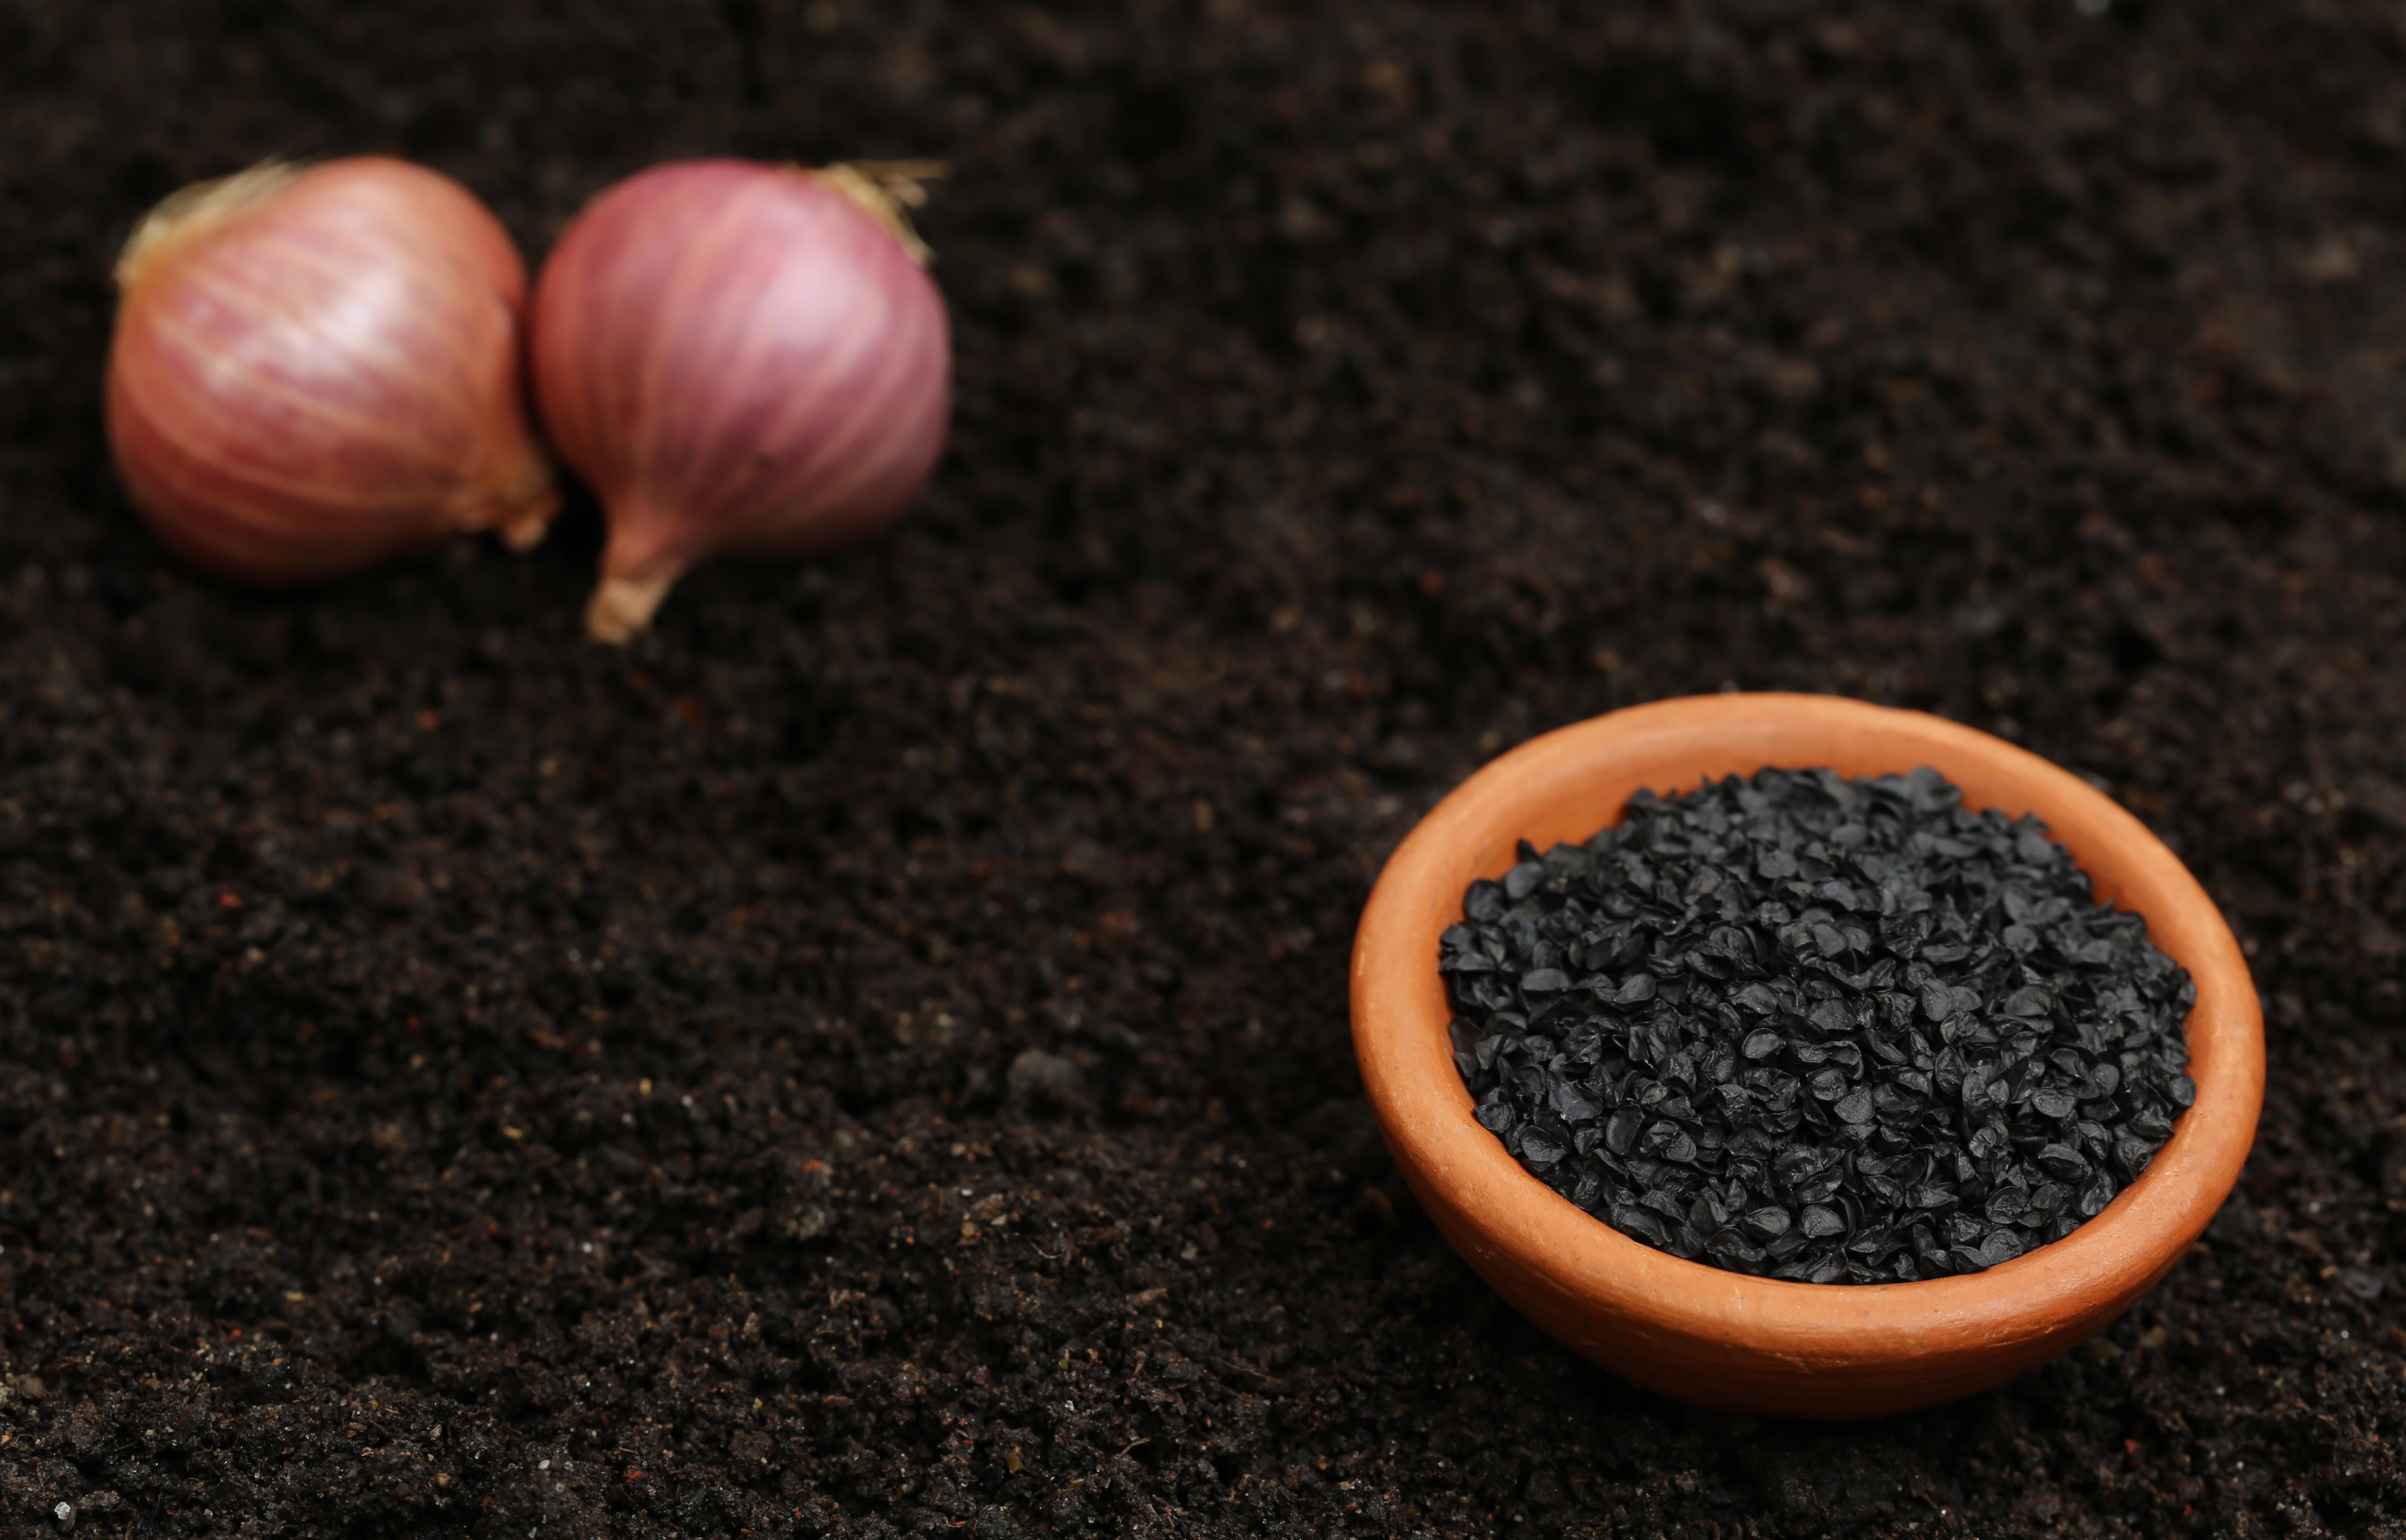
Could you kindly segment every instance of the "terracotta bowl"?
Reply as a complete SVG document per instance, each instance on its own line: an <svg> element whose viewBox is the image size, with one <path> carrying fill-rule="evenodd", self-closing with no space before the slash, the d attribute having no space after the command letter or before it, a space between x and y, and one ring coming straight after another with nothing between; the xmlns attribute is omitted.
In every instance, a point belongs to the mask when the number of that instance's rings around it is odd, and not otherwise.
<svg viewBox="0 0 2406 1540"><path fill-rule="evenodd" d="M1492 762L1448 797L1414 829L1384 869L1362 919L1353 955L1352 1010L1357 1060L1384 1137L1418 1198L1465 1259L1519 1311L1576 1351L1638 1384L1691 1404L1734 1412L1822 1419L1874 1417L1944 1403L2026 1372L2097 1333L2162 1277L2203 1229L2231 1188L2253 1139L2265 1075L2259 1005L2239 948L2215 905L2177 858L2129 812L2073 775L1996 738L1928 715L1822 696L1738 694L1675 699L1610 713L1538 738ZM1515 841L1579 841L1618 818L1633 791L1682 792L1715 775L1826 766L1851 776L1904 771L1926 764L1953 779L1972 807L2038 814L2090 876L2097 895L2144 915L2154 942L2190 971L2198 999L2186 1029L2197 1097L2144 1174L2070 1236L1974 1276L1889 1285L1820 1285L1758 1279L1676 1258L1621 1236L1531 1177L1472 1116L1473 1103L1451 1058L1448 1000L1437 968L1440 932L1458 918L1471 881L1500 878L1515 862Z"/></svg>

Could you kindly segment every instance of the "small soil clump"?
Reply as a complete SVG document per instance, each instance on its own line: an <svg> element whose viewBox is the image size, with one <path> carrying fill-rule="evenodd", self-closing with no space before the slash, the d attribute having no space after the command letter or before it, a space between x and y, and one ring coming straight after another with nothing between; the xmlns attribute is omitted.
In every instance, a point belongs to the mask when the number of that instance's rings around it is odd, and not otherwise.
<svg viewBox="0 0 2406 1540"><path fill-rule="evenodd" d="M1440 952L1455 1008L1454 1055L1484 1124L1540 1180L1625 1234L1677 1256L1752 1274L1824 1283L1909 1281L1984 1269L2069 1234L2144 1170L2194 1095L2181 1029L2196 995L2186 971L2149 942L2143 916L2095 904L2088 878L2037 819L1965 809L1959 788L1927 767L1906 775L1848 781L1827 770L1758 771L1669 799L1640 791L1619 825L1541 855L1527 844L1503 881L1474 883Z"/></svg>

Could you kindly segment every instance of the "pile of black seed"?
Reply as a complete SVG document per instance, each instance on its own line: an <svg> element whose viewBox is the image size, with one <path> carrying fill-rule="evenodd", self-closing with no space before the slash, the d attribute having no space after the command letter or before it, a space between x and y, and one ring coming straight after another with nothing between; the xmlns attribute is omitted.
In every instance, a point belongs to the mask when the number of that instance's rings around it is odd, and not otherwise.
<svg viewBox="0 0 2406 1540"><path fill-rule="evenodd" d="M1457 1064L1486 1125L1533 1175L1622 1232L1677 1256L1752 1274L1819 1282L1904 1282L1983 1269L2068 1234L2144 1170L2194 1095L2181 1028L2196 995L2187 972L2149 943L2142 916L2095 905L2088 879L2036 818L1966 811L1957 786L1930 769L1855 782L1822 769L1734 777L1669 801L1640 791L1618 826L1540 855L1527 843L1504 881L1475 883L1441 946Z"/></svg>

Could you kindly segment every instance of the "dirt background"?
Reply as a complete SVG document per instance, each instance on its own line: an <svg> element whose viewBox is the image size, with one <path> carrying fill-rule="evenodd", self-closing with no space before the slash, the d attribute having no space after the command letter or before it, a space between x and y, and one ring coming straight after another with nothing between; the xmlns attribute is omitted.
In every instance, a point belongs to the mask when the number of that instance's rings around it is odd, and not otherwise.
<svg viewBox="0 0 2406 1540"><path fill-rule="evenodd" d="M1927 6L1152 3L1046 9L836 0L10 2L0 25L0 1532L126 1534L2228 1535L2401 1533L2406 1067L2396 1050L2405 937L2406 25L2393 5L1950 0ZM2205 1245L2096 1345L1993 1393L1892 1423L1823 1429L1696 1414L1587 1367L1500 1307L1411 1207L1358 1102L1342 991L1352 926L1378 863L1426 806L1501 746L1615 705L1731 685L1833 691L1944 712L2098 777L2186 856L2243 936L2269 1006L2273 1081L2256 1157ZM371 150L416 156L462 177L539 253L580 202L621 174L680 154L949 158L958 169L923 219L957 328L958 422L937 484L896 539L828 567L697 574L631 653L578 638L599 527L588 502L531 559L474 544L318 595L250 598L171 566L114 489L96 413L113 247L158 195L264 156Z"/></svg>

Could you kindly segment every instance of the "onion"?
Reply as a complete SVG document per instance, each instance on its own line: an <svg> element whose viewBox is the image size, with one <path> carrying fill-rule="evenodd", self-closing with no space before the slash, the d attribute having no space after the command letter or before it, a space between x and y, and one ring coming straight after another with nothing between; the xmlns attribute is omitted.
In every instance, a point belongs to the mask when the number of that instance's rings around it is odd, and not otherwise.
<svg viewBox="0 0 2406 1540"><path fill-rule="evenodd" d="M395 160L363 156L302 169L273 164L176 193L141 222L117 265L120 296L105 393L108 437L129 495L166 544L200 568L262 585L306 584L344 575L457 531L499 529L519 549L536 542L559 501L551 472L532 435L524 402L518 326L526 269L504 230L471 193L440 174Z"/></svg>
<svg viewBox="0 0 2406 1540"><path fill-rule="evenodd" d="M633 177L599 195L565 230L539 276L531 313L534 395L557 450L601 496L610 529L587 626L595 639L620 643L644 629L671 586L691 564L710 555L793 559L827 554L888 527L928 475L943 444L950 397L949 328L941 297L915 257L908 232L847 167L818 173L727 159L668 164Z"/></svg>

